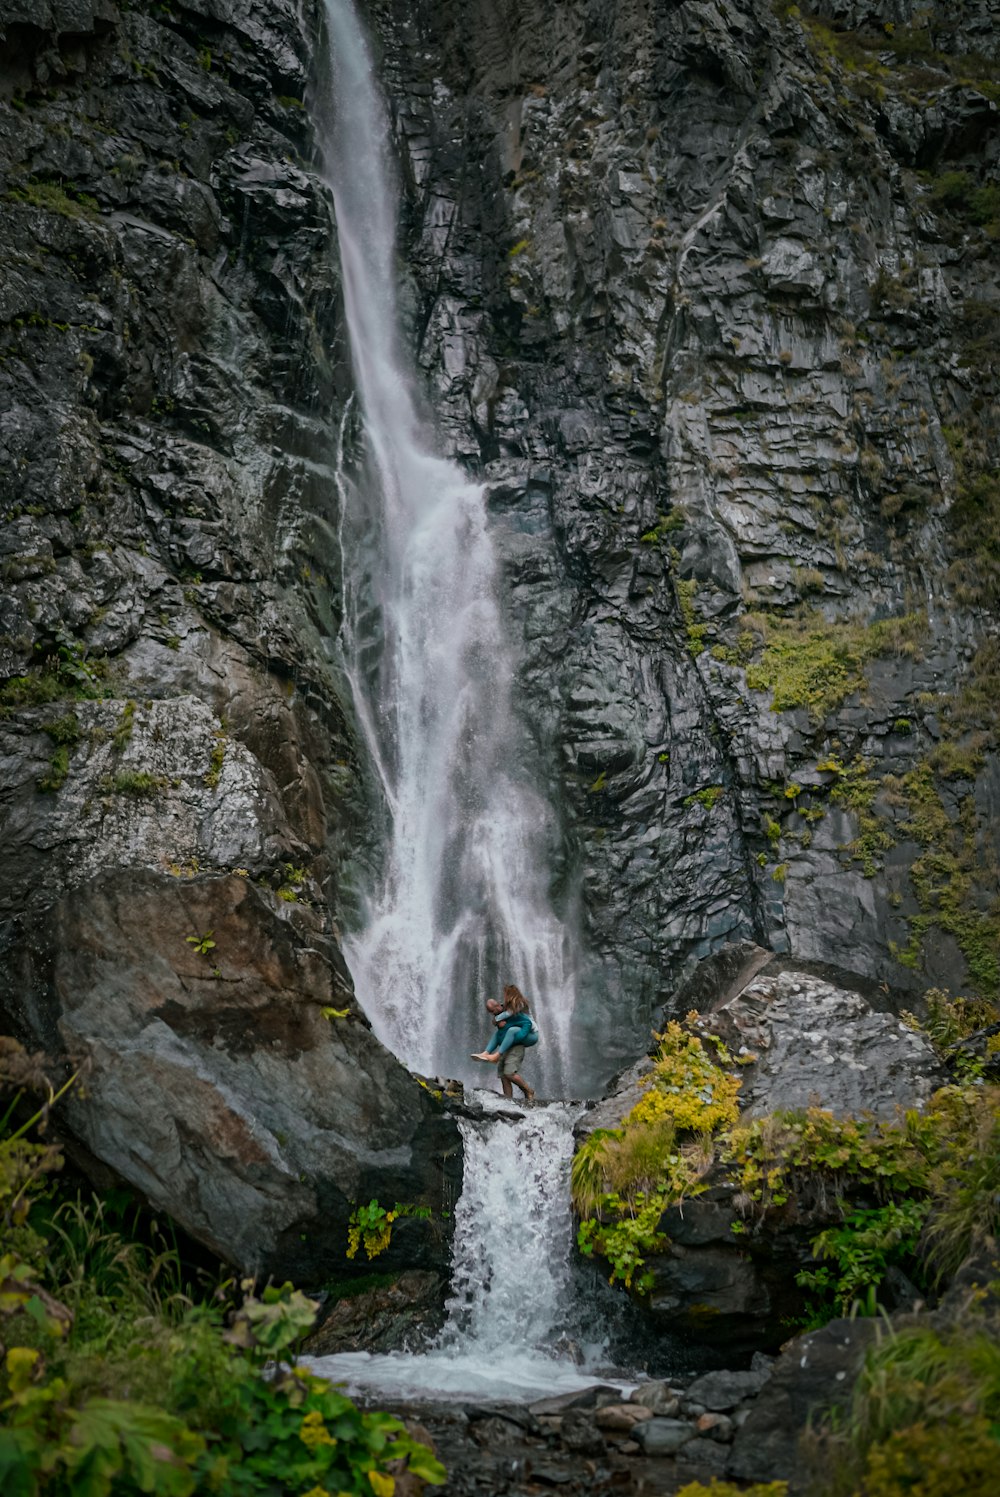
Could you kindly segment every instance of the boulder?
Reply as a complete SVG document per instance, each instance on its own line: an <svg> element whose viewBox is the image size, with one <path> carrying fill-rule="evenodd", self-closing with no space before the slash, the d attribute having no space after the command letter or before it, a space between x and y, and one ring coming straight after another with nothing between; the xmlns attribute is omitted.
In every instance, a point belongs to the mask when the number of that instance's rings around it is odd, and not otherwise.
<svg viewBox="0 0 1000 1497"><path fill-rule="evenodd" d="M927 1037L915 1031L893 1013L877 1011L864 993L813 974L808 968L793 963L777 963L757 973L746 986L701 1021L702 1031L720 1036L734 1055L755 1055L757 1060L742 1067L741 1115L755 1118L777 1110L820 1106L842 1116L856 1116L866 1112L892 1117L898 1108L920 1107L946 1078Z"/></svg>
<svg viewBox="0 0 1000 1497"><path fill-rule="evenodd" d="M745 1399L757 1395L767 1382L771 1374L769 1368L758 1371L732 1371L722 1370L706 1374L696 1379L687 1389L684 1404L698 1404L708 1411L725 1412L733 1409Z"/></svg>
<svg viewBox="0 0 1000 1497"><path fill-rule="evenodd" d="M741 1058L741 1117L752 1118L777 1110L822 1106L839 1115L894 1116L900 1108L920 1107L945 1078L929 1041L893 1014L875 1006L877 986L839 970L768 956L749 942L707 960L680 990L685 1004L696 995L708 1009L692 1021L696 1032L723 1040L732 1056ZM787 1323L802 1313L803 1296L794 1279L809 1259L810 1241L836 1218L836 1207L823 1193L801 1188L756 1224L753 1233L733 1232L744 1220L733 1203L737 1189L726 1167L718 1165L704 1178L702 1193L666 1208L658 1224L667 1246L645 1259L652 1286L640 1302L661 1330L734 1358L779 1347ZM610 1098L586 1115L577 1131L590 1131L596 1118L606 1126L622 1119L642 1094L649 1063L646 1057L618 1078ZM710 1403L689 1389L689 1403L722 1413L740 1402ZM907 1287L897 1280L894 1304L906 1304Z"/></svg>
<svg viewBox="0 0 1000 1497"><path fill-rule="evenodd" d="M674 1455L687 1442L694 1438L694 1428L688 1421L655 1416L636 1425L634 1431L634 1437L646 1455L661 1456Z"/></svg>
<svg viewBox="0 0 1000 1497"><path fill-rule="evenodd" d="M407 1270L390 1282L356 1293L348 1288L326 1314L322 1311L317 1325L303 1346L303 1352L313 1357L360 1351L383 1353L398 1349L414 1350L440 1329L444 1321L443 1304L446 1286L441 1274L428 1270Z"/></svg>
<svg viewBox="0 0 1000 1497"><path fill-rule="evenodd" d="M652 1410L634 1402L604 1406L596 1411L595 1422L598 1428L605 1432L630 1433L636 1425L652 1417Z"/></svg>
<svg viewBox="0 0 1000 1497"><path fill-rule="evenodd" d="M379 1267L444 1269L448 1259L448 1219L441 1219L462 1186L459 1129L439 1100L380 1046L354 999L343 961L317 910L283 900L245 877L187 879L134 869L105 874L71 891L41 915L10 923L0 931L0 1016L24 1043L73 1057L82 1079L65 1103L67 1122L82 1148L242 1271L315 1283L345 1274L348 1218L357 1201L422 1203L432 1208L430 1218L399 1220Z"/></svg>
<svg viewBox="0 0 1000 1497"><path fill-rule="evenodd" d="M880 1332L881 1321L860 1318L837 1320L820 1329L797 1337L786 1346L765 1386L761 1389L748 1417L735 1434L726 1473L742 1480L761 1482L787 1480L793 1493L805 1491L799 1456L799 1441L811 1420L831 1409L845 1407L865 1354Z"/></svg>

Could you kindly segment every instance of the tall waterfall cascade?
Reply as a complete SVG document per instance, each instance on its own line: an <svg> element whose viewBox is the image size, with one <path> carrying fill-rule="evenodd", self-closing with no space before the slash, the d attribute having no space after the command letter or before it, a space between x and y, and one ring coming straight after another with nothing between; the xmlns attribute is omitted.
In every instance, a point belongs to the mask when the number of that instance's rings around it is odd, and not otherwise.
<svg viewBox="0 0 1000 1497"><path fill-rule="evenodd" d="M402 1398L499 1398L522 1402L587 1386L603 1373L606 1348L600 1339L587 1343L598 1322L592 1307L581 1311L574 1288L571 1261L572 1229L569 1182L576 1108L566 1103L534 1109L519 1123L506 1117L464 1121L465 1173L463 1192L457 1205L452 1266L452 1296L447 1308L447 1321L434 1346L421 1353L352 1353L313 1359L314 1370L358 1390L371 1390Z"/></svg>
<svg viewBox="0 0 1000 1497"><path fill-rule="evenodd" d="M548 872L556 831L552 810L533 786L530 738L514 709L515 656L500 601L499 572L483 488L435 451L433 425L422 412L400 331L396 278L396 197L389 120L379 91L369 47L352 0L326 0L331 107L320 127L327 178L334 196L346 315L362 430L357 462L339 467L346 579L342 649L370 762L381 784L389 827L382 876L369 895L364 925L343 943L359 997L381 1041L414 1070L486 1081L485 1069L468 1059L489 1034L483 1000L513 981L527 994L544 1038L532 1057L531 1080L552 1097L568 1094L575 980L566 929L551 907Z"/></svg>

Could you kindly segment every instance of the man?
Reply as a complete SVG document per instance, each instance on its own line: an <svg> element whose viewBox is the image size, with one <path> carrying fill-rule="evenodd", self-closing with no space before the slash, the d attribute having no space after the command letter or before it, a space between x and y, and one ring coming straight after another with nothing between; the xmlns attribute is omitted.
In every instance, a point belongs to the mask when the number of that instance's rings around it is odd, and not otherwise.
<svg viewBox="0 0 1000 1497"><path fill-rule="evenodd" d="M478 1054L475 1058L496 1063L504 1097L510 1101L513 1097L513 1085L517 1085L526 1101L532 1101L535 1094L519 1074L519 1068L525 1059L526 1047L525 1043L514 1043L504 1053L498 1054L485 1051ZM508 1013L497 999L486 999L486 1007L496 1023L499 1017ZM509 990L517 994L517 989L505 989L505 998Z"/></svg>

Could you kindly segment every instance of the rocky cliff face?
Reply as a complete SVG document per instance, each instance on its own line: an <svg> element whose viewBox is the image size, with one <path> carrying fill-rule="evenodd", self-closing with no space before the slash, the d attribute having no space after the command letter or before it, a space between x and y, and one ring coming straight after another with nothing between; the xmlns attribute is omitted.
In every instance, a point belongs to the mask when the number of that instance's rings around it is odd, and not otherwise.
<svg viewBox="0 0 1000 1497"><path fill-rule="evenodd" d="M462 4L374 5L408 173L415 334L448 441L489 481L514 612L526 636L524 709L551 750L551 791L564 808L569 845L565 887L579 876L586 931L601 970L591 974L589 1016L605 1048L607 1005L631 1021L618 1031L629 1048L685 963L736 936L840 965L904 991L936 982L995 996L998 987L995 609L1000 505L995 432L1000 62L990 5L830 4L823 17L778 3Z"/></svg>
<svg viewBox="0 0 1000 1497"><path fill-rule="evenodd" d="M447 446L488 482L513 621L526 640L521 695L566 830L557 890L568 913L579 904L591 954L584 1015L605 1071L636 1050L687 964L734 937L836 964L895 989L940 982L994 996L999 988L995 608L1000 577L1000 489L996 475L998 45L988 5L831 0L825 20L780 4L585 0L552 8L507 0L372 0L404 172L408 322ZM3 550L4 865L0 877L7 1010L23 1029L107 1057L107 1077L148 1066L147 1110L175 1120L141 1165L129 1156L140 1100L97 1084L76 1125L91 1147L177 1211L150 1159L170 1157L194 1082L222 1115L210 1151L240 1118L262 1117L264 1162L247 1144L238 1170L282 1183L264 1257L321 1209L297 1193L320 1162L281 1155L281 1139L337 1131L355 1163L326 1175L334 1216L385 1167L399 1190L445 1195L449 1179L417 1165L436 1104L380 1052L351 1000L329 913L351 907L349 865L366 847L364 783L333 658L341 574L331 457L348 384L328 201L314 171L305 88L321 17L312 6L232 0L116 6L109 0L8 0L0 90ZM394 1123L367 1164L364 1074L377 1075ZM322 1119L283 1111L303 1086L325 1097ZM242 1240L208 1225L218 1201L191 1223L239 1257ZM265 939L287 953L276 966L248 953Z"/></svg>
<svg viewBox="0 0 1000 1497"><path fill-rule="evenodd" d="M27 1040L80 1057L89 1068L86 1090L70 1106L79 1141L235 1263L313 1281L344 1266L345 1222L355 1199L450 1205L462 1175L457 1133L432 1097L379 1046L353 999L329 910L338 898L341 850L360 840L357 768L328 646L337 624L331 462L345 379L329 201L312 168L304 96L312 49L298 7L209 0L181 6L117 6L106 0L17 0L5 7L0 116L0 253L3 257L0 448L3 473L2 738L5 855L0 880L3 1013ZM406 1222L393 1250L398 1264L443 1261L445 1243L434 1224Z"/></svg>

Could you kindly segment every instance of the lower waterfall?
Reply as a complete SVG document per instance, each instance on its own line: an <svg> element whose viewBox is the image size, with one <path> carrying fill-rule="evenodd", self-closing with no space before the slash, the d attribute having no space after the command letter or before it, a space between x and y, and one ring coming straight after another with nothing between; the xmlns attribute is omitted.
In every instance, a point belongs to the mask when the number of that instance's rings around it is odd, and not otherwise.
<svg viewBox="0 0 1000 1497"><path fill-rule="evenodd" d="M580 1110L569 1103L532 1109L520 1122L505 1116L462 1121L465 1156L464 1186L457 1204L452 1264L452 1292L445 1325L434 1344L421 1353L349 1353L311 1360L312 1369L358 1391L371 1391L402 1398L502 1399L528 1402L550 1394L572 1391L607 1378L607 1345L591 1302L585 1309L575 1288L571 1259L572 1231L569 1178L573 1149L573 1124ZM484 1096L488 1107L510 1108L501 1099Z"/></svg>

